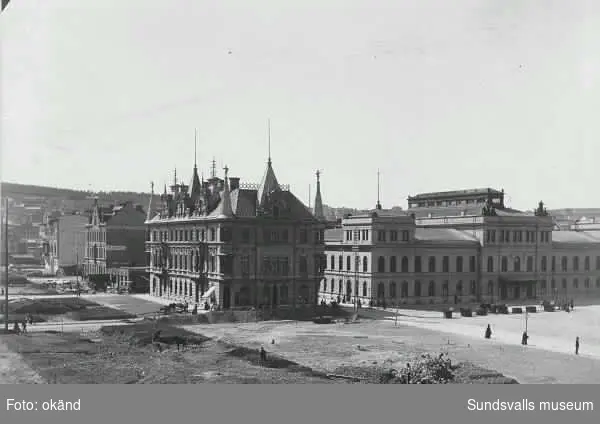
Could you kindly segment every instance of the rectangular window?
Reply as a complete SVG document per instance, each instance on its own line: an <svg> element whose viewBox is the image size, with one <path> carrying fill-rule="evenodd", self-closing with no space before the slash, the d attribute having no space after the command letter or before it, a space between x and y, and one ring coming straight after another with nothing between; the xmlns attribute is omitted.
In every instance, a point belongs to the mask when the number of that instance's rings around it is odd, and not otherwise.
<svg viewBox="0 0 600 424"><path fill-rule="evenodd" d="M469 262L469 266L470 272L476 272L476 257L474 256L470 256Z"/></svg>
<svg viewBox="0 0 600 424"><path fill-rule="evenodd" d="M491 242L494 243L496 242L496 230L491 230Z"/></svg>
<svg viewBox="0 0 600 424"><path fill-rule="evenodd" d="M443 259L443 272L449 272L449 256L444 256Z"/></svg>
<svg viewBox="0 0 600 424"><path fill-rule="evenodd" d="M392 230L391 232L390 230L390 240L393 241L398 241L398 232L396 230Z"/></svg>
<svg viewBox="0 0 600 424"><path fill-rule="evenodd" d="M378 241L383 242L387 241L386 240L386 234L385 230L379 230L378 233Z"/></svg>
<svg viewBox="0 0 600 424"><path fill-rule="evenodd" d="M422 272L421 261L421 257L419 256L415 256L414 261L414 268L415 272Z"/></svg>
<svg viewBox="0 0 600 424"><path fill-rule="evenodd" d="M409 231L405 230L403 231L402 232L402 241L409 241L410 235Z"/></svg>
<svg viewBox="0 0 600 424"><path fill-rule="evenodd" d="M250 243L250 230L247 228L243 228L242 231L242 243Z"/></svg>

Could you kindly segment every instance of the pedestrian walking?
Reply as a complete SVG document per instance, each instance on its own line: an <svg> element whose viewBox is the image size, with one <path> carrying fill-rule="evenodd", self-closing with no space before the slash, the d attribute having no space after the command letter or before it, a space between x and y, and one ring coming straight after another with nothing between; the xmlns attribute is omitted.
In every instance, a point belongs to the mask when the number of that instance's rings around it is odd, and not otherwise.
<svg viewBox="0 0 600 424"><path fill-rule="evenodd" d="M575 346L575 354L578 355L579 353L580 341L579 337L576 337Z"/></svg>
<svg viewBox="0 0 600 424"><path fill-rule="evenodd" d="M524 331L522 335L522 345L526 345L528 344L528 340L529 336L528 336L527 332Z"/></svg>
<svg viewBox="0 0 600 424"><path fill-rule="evenodd" d="M490 339L492 334L492 332L490 324L488 324L488 325L485 332L485 337L486 339Z"/></svg>
<svg viewBox="0 0 600 424"><path fill-rule="evenodd" d="M260 354L260 359L261 365L264 365L266 362L266 358L267 358L265 349L261 345Z"/></svg>
<svg viewBox="0 0 600 424"><path fill-rule="evenodd" d="M571 299L570 306L571 311L575 310L574 309L574 301L575 300Z"/></svg>

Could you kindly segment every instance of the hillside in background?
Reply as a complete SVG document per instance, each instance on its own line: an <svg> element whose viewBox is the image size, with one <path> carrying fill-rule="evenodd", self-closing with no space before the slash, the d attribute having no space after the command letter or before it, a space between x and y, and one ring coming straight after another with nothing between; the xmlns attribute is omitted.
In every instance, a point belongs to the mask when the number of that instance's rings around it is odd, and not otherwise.
<svg viewBox="0 0 600 424"><path fill-rule="evenodd" d="M129 201L135 204L139 204L146 208L148 204L150 195L149 193L144 193L123 191L97 192L31 185L3 182L0 185L0 192L2 196L10 197L21 202L25 200L34 198L43 199L45 204L51 209L76 210L80 210L89 209L92 203L90 196L98 196L100 204L107 205ZM156 194L153 200L154 208L160 203L160 196Z"/></svg>

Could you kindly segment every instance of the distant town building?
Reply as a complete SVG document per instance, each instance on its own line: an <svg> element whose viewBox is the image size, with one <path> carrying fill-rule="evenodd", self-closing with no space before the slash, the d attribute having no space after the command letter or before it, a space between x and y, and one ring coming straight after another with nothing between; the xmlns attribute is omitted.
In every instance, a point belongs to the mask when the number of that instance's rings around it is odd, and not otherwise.
<svg viewBox="0 0 600 424"><path fill-rule="evenodd" d="M78 214L51 216L44 225L43 234L43 245L45 272L49 274L57 274L74 275L78 273L85 258L85 247L86 227L89 222L89 217Z"/></svg>
<svg viewBox="0 0 600 424"><path fill-rule="evenodd" d="M308 209L286 186L279 184L269 156L263 180L260 184L240 183L240 177L229 177L227 167L223 178L218 177L214 165L209 180L201 181L194 165L191 187L175 179L169 193L164 188L159 213L147 219L149 238L147 245L150 258L150 291L154 296L201 305L205 303L224 309L243 307L276 307L282 305L315 304L319 283L322 279L325 224ZM320 203L320 183L318 183L315 203L317 215L321 216Z"/></svg>
<svg viewBox="0 0 600 424"><path fill-rule="evenodd" d="M111 276L120 275L116 268L146 267L145 244L145 234L146 228L144 224L146 215L142 207L129 202L108 208L100 206L96 197L85 232L85 249L83 263L84 274L92 282L101 287L110 284Z"/></svg>
<svg viewBox="0 0 600 424"><path fill-rule="evenodd" d="M549 215L541 201L533 212L522 212L505 206L504 192L491 189L476 189L459 191L421 194L409 197L409 206L405 217L393 217L376 210L371 214L345 217L337 229L328 230L326 237L327 268L320 289L321 297L332 298L339 296L347 301L359 301L363 303L411 303L416 304L520 301L526 299L565 299L600 295L600 236L597 232L554 231L554 218Z"/></svg>

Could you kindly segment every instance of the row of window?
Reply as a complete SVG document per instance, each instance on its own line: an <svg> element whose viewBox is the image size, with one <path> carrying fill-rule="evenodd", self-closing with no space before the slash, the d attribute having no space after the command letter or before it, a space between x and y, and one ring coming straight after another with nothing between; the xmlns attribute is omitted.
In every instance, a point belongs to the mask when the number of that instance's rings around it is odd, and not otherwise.
<svg viewBox="0 0 600 424"><path fill-rule="evenodd" d="M219 268L217 268L216 256L210 254L206 263L203 263L200 251L193 251L188 254L170 253L165 259L158 250L153 250L151 254L151 266L172 269L189 272L216 272L231 273L233 269L233 257L229 255L225 255L219 256ZM264 275L271 276L289 276L289 257L271 257L267 256L263 258L261 271ZM250 272L250 257L247 255L240 257L241 272L242 276L249 276ZM298 271L300 275L308 275L308 259L306 255L300 255L298 265ZM318 257L315 261L315 275L320 273Z"/></svg>
<svg viewBox="0 0 600 424"><path fill-rule="evenodd" d="M512 230L486 230L485 235L486 243L528 243L536 243L538 232L534 231ZM551 240L551 231L539 231L539 237L540 243L549 243Z"/></svg>
<svg viewBox="0 0 600 424"><path fill-rule="evenodd" d="M410 232L407 230L403 230L400 232L396 230L377 230L377 241L380 242L392 241L390 242L398 241L400 236L402 241L410 241ZM359 229L355 230L345 230L345 241L369 241L370 230L365 229Z"/></svg>
<svg viewBox="0 0 600 424"><path fill-rule="evenodd" d="M343 280L339 280L336 285L335 279L331 279L330 283L325 279L321 284L320 290L324 293L343 295L350 295L366 297L387 298L389 297L394 298L405 298L409 297L409 282L405 281L401 283L399 292L396 282L389 283L389 292L386 293L385 284L381 282L377 284L376 292L371 295L368 291L368 286L367 282L362 282L362 290L359 290L359 282L354 281L354 285L349 279L346 283L344 292ZM435 281L430 281L426 287L426 292L424 284L419 280L413 281L413 297L436 297L438 294ZM468 294L476 297L477 291L477 284L475 280L471 280L468 286ZM457 296L462 296L466 294L463 285L463 281L458 281L454 290ZM442 285L441 290L441 296L448 297L449 281L445 281Z"/></svg>
<svg viewBox="0 0 600 424"><path fill-rule="evenodd" d="M186 229L152 230L150 241L157 241L161 242L174 241L186 242L191 241L208 241L212 242L217 241L217 232L215 228L206 229ZM263 240L267 242L290 242L290 233L288 229L263 229ZM219 241L228 242L232 240L231 228L222 227L219 232ZM252 232L250 228L243 228L241 232L241 243L249 243L252 241ZM307 244L309 240L307 229L301 229L298 234L298 240L300 244ZM317 243L324 241L324 230L316 230L314 234L313 240Z"/></svg>
<svg viewBox="0 0 600 424"><path fill-rule="evenodd" d="M396 282L390 282L387 294L384 282L378 282L376 292L373 297L368 291L368 282L362 282L362 290L359 290L359 282L354 281L354 285L349 279L346 283L344 292L344 285L342 280L336 281L332 278L329 283L326 278L321 284L320 291L324 293L382 298L397 298L399 293L401 299L409 296L409 282L405 281L401 283L400 290L398 294ZM413 282L413 297L420 297L425 296L432 297L438 296L436 281L430 281L427 286L427 292L424 291L424 286L421 281L417 280ZM468 293L465 292L462 280L458 281L455 287L454 295L459 296L468 295L477 296L477 284L475 280L470 280ZM545 280L541 281L539 287L541 294L552 294L558 290L555 279L551 279L549 289ZM593 288L592 281L590 278L584 278L582 287L578 278L573 278L571 288L575 290L582 288L589 289ZM443 281L441 289L441 297L448 297L449 281ZM487 288L487 295L494 295L495 287L497 287L493 281L489 281ZM569 290L567 278L561 279L561 289L563 292ZM600 277L595 279L595 288L600 290Z"/></svg>
<svg viewBox="0 0 600 424"><path fill-rule="evenodd" d="M369 272L368 257L354 256L354 267L352 267L352 256L348 255L344 266L343 255L338 255L337 260L337 270ZM591 256L583 257L583 268L581 268L580 257L576 256L571 258L571 265L569 269L569 260L568 256L561 256L561 272L574 271L591 271ZM379 255L375 272L398 272L397 256L392 256L387 258ZM521 267L521 257L515 256L511 258L512 266L511 271L519 272L524 271L531 272L535 271L535 256L526 256L525 267ZM464 265L464 259L459 255L456 259L454 272L476 272L477 266L476 256L469 256L468 270ZM436 256L429 256L427 272L439 272ZM414 256L413 261L413 272L422 272L422 256ZM500 272L509 272L509 256L501 256L500 261ZM401 258L400 272L409 273L409 258L405 256ZM486 272L496 272L495 261L493 256L488 256ZM450 272L450 256L443 256L441 272ZM540 271L544 272L548 271L548 256L541 256ZM336 270L336 255L330 255L329 262L329 270ZM555 273L557 257L552 256L550 270ZM600 255L595 258L595 269L600 271Z"/></svg>
<svg viewBox="0 0 600 424"><path fill-rule="evenodd" d="M399 270L396 256L387 257L379 256L377 260L377 265L376 272L398 272L409 273L409 257L405 256L402 257ZM465 267L463 256L457 256L455 263L455 272L476 272L477 266L477 261L476 256L469 256L468 268ZM361 260L359 256L355 256L354 265L354 271L360 271L362 268L362 272L369 272L368 265L368 256L362 256L362 267L361 266ZM438 272L440 270L437 264L437 258L431 255L428 259L428 272ZM413 259L413 272L423 272L422 261L422 256L415 256ZM443 256L442 261L441 272L450 272L450 256ZM330 255L329 266L330 270L336 270L336 255ZM337 269L341 271L344 270L343 256L339 255L337 261ZM346 256L346 271L352 271L352 256Z"/></svg>
<svg viewBox="0 0 600 424"><path fill-rule="evenodd" d="M512 270L518 272L522 271L521 260L519 256L512 257ZM509 269L509 258L506 256L501 256L500 270L506 273ZM569 261L567 256L562 256L560 259L561 267L560 269L563 273L569 271ZM529 272L534 271L534 256L526 256L526 266L525 270ZM580 271L580 257L574 256L571 261L571 271ZM548 256L541 256L540 270L545 273L548 269ZM585 256L583 263L583 271L591 271L591 260L590 256ZM487 272L494 272L494 256L489 256L487 260ZM551 271L554 272L556 271L557 256L551 256ZM600 256L597 256L595 260L595 269L600 271Z"/></svg>
<svg viewBox="0 0 600 424"><path fill-rule="evenodd" d="M90 231L86 232L88 242L106 242L106 232L104 231Z"/></svg>

